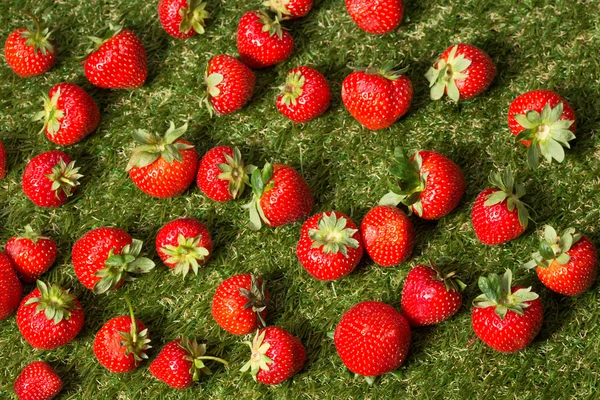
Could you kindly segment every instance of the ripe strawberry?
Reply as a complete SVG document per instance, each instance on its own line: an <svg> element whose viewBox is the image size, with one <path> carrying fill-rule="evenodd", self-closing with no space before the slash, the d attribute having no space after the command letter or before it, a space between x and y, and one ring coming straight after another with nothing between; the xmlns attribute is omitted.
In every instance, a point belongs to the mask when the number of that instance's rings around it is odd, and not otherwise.
<svg viewBox="0 0 600 400"><path fill-rule="evenodd" d="M267 327L257 332L255 337L252 342L247 341L243 342L251 348L251 358L241 369L242 372L249 371L254 379L254 380L264 384L275 385L279 384L289 379L299 372L302 368L306 359L306 351L300 340L282 328L276 327Z"/></svg>
<svg viewBox="0 0 600 400"><path fill-rule="evenodd" d="M269 7L271 11L277 14L280 19L293 19L302 17L307 15L311 9L313 4L313 0L266 0L263 4L264 6Z"/></svg>
<svg viewBox="0 0 600 400"><path fill-rule="evenodd" d="M402 20L404 8L402 0L379 0L375 2L371 0L346 0L345 2L348 13L361 30L374 34L383 34L391 32L399 26Z"/></svg>
<svg viewBox="0 0 600 400"><path fill-rule="evenodd" d="M0 320L3 320L9 317L18 306L21 300L22 292L22 285L17 276L14 270L12 263L6 253L0 252Z"/></svg>
<svg viewBox="0 0 600 400"><path fill-rule="evenodd" d="M134 139L143 144L134 149L126 169L135 185L146 194L159 198L169 198L179 195L185 191L193 181L198 167L198 157L193 145L189 142L180 138L187 130L187 123L177 129L172 121L169 128L164 136L153 134L141 129L135 130L133 134Z"/></svg>
<svg viewBox="0 0 600 400"><path fill-rule="evenodd" d="M491 84L497 73L496 67L491 58L482 50L474 46L467 44L459 44L447 48L441 56L429 70L425 75L430 84L430 95L433 100L438 100L442 98L445 93L449 98L455 102L471 99L483 93Z"/></svg>
<svg viewBox="0 0 600 400"><path fill-rule="evenodd" d="M271 19L265 12L259 11L251 11L243 15L239 22L237 34L237 42L238 52L243 62L251 68L255 69L268 67L282 62L289 58L294 48L294 41L290 33L285 30L281 27L279 18Z"/></svg>
<svg viewBox="0 0 600 400"><path fill-rule="evenodd" d="M6 167L7 161L6 150L4 145L2 141L0 139L0 179L4 179L6 176Z"/></svg>
<svg viewBox="0 0 600 400"><path fill-rule="evenodd" d="M91 39L96 45L85 61L84 67L85 75L92 84L101 88L110 89L133 89L141 87L144 83L148 74L147 65L147 57L143 44L135 34L129 30L111 26L105 39L95 37Z"/></svg>
<svg viewBox="0 0 600 400"><path fill-rule="evenodd" d="M55 241L51 238L45 237L34 231L30 225L26 225L25 230L22 236L11 237L5 247L5 252L12 262L15 270L23 282L29 283L33 283L53 265L57 255L57 249Z"/></svg>
<svg viewBox="0 0 600 400"><path fill-rule="evenodd" d="M25 195L35 204L41 207L50 208L55 208L63 205L74 192L79 184L79 180L83 175L79 174L79 169L68 155L59 151L50 151L38 155L31 160L26 167L22 179L22 185Z"/></svg>
<svg viewBox="0 0 600 400"><path fill-rule="evenodd" d="M50 34L47 28L42 30L39 22L36 17L27 12L22 12L33 20L36 28L35 30L24 28L20 28L12 32L8 37L5 44L4 51L6 60L10 68L20 77L25 78L42 74L51 68L56 63L56 51L54 46L49 40Z"/></svg>
<svg viewBox="0 0 600 400"><path fill-rule="evenodd" d="M523 265L529 269L536 268L537 275L544 285L558 293L569 296L574 296L584 293L594 284L598 271L598 254L593 242L586 236L576 232L574 228L568 228L559 237L554 229L550 226L546 226L544 236L540 243L539 250L532 255L533 260Z"/></svg>
<svg viewBox="0 0 600 400"><path fill-rule="evenodd" d="M81 305L75 296L59 286L54 284L48 286L43 282L38 280L36 284L37 288L24 298L17 311L17 325L25 340L34 348L39 349L50 350L64 345L72 341L80 331L84 323L84 314Z"/></svg>
<svg viewBox="0 0 600 400"><path fill-rule="evenodd" d="M399 147L394 150L395 161L390 170L391 174L399 179L398 189L390 192L381 199L378 204L396 206L401 202L409 207L409 214L415 212L419 217L429 220L438 219L450 213L459 203L465 192L466 184L462 171L456 164L442 154L432 151L417 151L409 160Z"/></svg>
<svg viewBox="0 0 600 400"><path fill-rule="evenodd" d="M101 227L89 231L76 241L72 250L72 261L76 276L84 286L98 294L119 287L126 281L131 281L136 279L135 275L149 272L155 265L153 261L144 257L139 257L142 247L142 241L133 238L126 232L118 228Z"/></svg>
<svg viewBox="0 0 600 400"><path fill-rule="evenodd" d="M270 296L264 285L262 280L253 275L247 274L239 274L231 277L222 282L217 289L212 301L212 314L217 324L230 333L237 335L244 335L252 332L259 328L265 326L265 319L267 315L267 308L270 303Z"/></svg>
<svg viewBox="0 0 600 400"><path fill-rule="evenodd" d="M205 32L204 28L206 24L205 20L209 18L209 14L206 10L206 3L199 0L160 0L158 4L158 13L161 24L167 33L172 36L179 39L186 39Z"/></svg>
<svg viewBox="0 0 600 400"><path fill-rule="evenodd" d="M227 366L228 364L225 360L212 356L206 355L206 344L199 344L194 340L190 340L184 337L173 341L166 344L150 365L150 373L159 380L176 389L182 390L191 387L195 381L197 381L202 374L210 375L212 372L205 366L204 361L211 360L220 362Z"/></svg>
<svg viewBox="0 0 600 400"><path fill-rule="evenodd" d="M368 254L375 263L381 266L387 267L399 264L406 260L411 254L414 244L415 234L413 225L408 216L403 212L395 207L389 206L376 206L367 213L364 218L361 225L361 235L363 239L364 247Z"/></svg>
<svg viewBox="0 0 600 400"><path fill-rule="evenodd" d="M251 69L243 63L235 58L228 55L219 55L212 58L208 64L205 76L205 82L208 94L205 100L205 102L211 115L215 112L220 115L228 114L236 111L240 109L251 99L254 89L256 81L255 75Z"/></svg>
<svg viewBox="0 0 600 400"><path fill-rule="evenodd" d="M306 66L303 66L292 69L287 75L285 84L280 87L281 93L277 98L276 103L277 109L284 115L294 122L299 123L307 122L323 114L329 106L331 97L330 89L327 81L323 75L314 69Z"/></svg>
<svg viewBox="0 0 600 400"><path fill-rule="evenodd" d="M367 382L372 383L376 376L393 371L400 367L407 357L411 340L410 326L404 317L392 307L384 303L373 301L365 301L357 304L345 312L335 330L334 341L336 349L342 361L348 369L357 374L365 376Z"/></svg>
<svg viewBox="0 0 600 400"><path fill-rule="evenodd" d="M410 79L399 71L394 71L389 63L380 68L372 68L360 69L347 76L342 83L342 99L345 106L352 116L367 129L374 130L387 128L393 124L409 110L413 97L413 87Z"/></svg>
<svg viewBox="0 0 600 400"><path fill-rule="evenodd" d="M486 189L479 194L474 203L472 213L472 224L477 237L483 244L494 245L505 243L518 237L524 232L528 225L529 213L525 204L519 199L525 195L525 190L522 184L516 183L510 170L506 169L503 174L492 172L489 179L491 184L496 187Z"/></svg>
<svg viewBox="0 0 600 400"><path fill-rule="evenodd" d="M53 368L47 363L39 361L34 361L26 366L21 372L14 383L14 390L18 400L50 400L56 397L62 388L62 381Z"/></svg>
<svg viewBox="0 0 600 400"><path fill-rule="evenodd" d="M488 278L480 277L478 284L483 293L474 300L474 308L472 312L472 326L477 336L487 345L500 352L511 353L522 349L531 343L531 342L540 331L543 319L543 307L538 295L530 290L531 288L512 287L512 272L507 269L502 279L495 274L490 274Z"/></svg>
<svg viewBox="0 0 600 400"><path fill-rule="evenodd" d="M238 148L232 148L228 146L218 146L208 151L201 159L196 179L199 187L203 193L213 200L220 202L228 201L240 197L249 181L249 175L257 168L252 165L245 165L240 152Z"/></svg>

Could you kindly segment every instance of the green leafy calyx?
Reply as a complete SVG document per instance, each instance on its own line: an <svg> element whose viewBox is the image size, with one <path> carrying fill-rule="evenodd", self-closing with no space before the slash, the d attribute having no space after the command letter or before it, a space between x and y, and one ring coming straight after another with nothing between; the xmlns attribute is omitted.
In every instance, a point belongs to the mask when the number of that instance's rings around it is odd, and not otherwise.
<svg viewBox="0 0 600 400"><path fill-rule="evenodd" d="M119 25L113 25L109 23L109 27L107 28L103 37L88 36L88 39L92 41L93 46L86 51L88 55L95 52L99 50L101 46L123 30L123 27ZM83 56L82 59L86 59L86 56Z"/></svg>
<svg viewBox="0 0 600 400"><path fill-rule="evenodd" d="M547 225L544 231L544 235L540 242L538 251L532 254L532 260L522 266L530 270L536 267L547 268L555 261L562 265L566 264L570 261L570 257L567 253L575 243L581 239L582 233L576 233L575 228L566 228L559 237L553 227Z"/></svg>
<svg viewBox="0 0 600 400"><path fill-rule="evenodd" d="M127 166L126 171L130 171L133 167L140 168L150 165L160 158L161 158L170 164L176 161L182 162L182 150L193 148L193 146L185 143L175 142L187 131L188 125L187 123L177 129L172 121L165 135L161 136L157 134L153 134L141 129L134 131L133 136L135 140L142 144L142 145L133 149L132 155Z"/></svg>
<svg viewBox="0 0 600 400"><path fill-rule="evenodd" d="M34 230L31 226L32 225L27 224L24 228L24 231L18 237L18 239L26 239L30 240L35 244L38 240L43 239L49 240L48 239L50 238L41 235L39 232Z"/></svg>
<svg viewBox="0 0 600 400"><path fill-rule="evenodd" d="M430 84L430 95L433 100L440 100L446 92L449 98L455 102L458 102L460 98L460 93L456 84L456 81L465 79L468 76L464 73L471 66L471 60L466 59L463 54L457 55L458 45L455 45L449 53L447 60L439 59L434 66L429 69L425 76L428 80Z"/></svg>
<svg viewBox="0 0 600 400"><path fill-rule="evenodd" d="M271 18L266 12L262 11L258 11L257 13L259 20L263 25L262 32L268 32L270 36L277 35L281 41L283 34L283 28L280 23L280 18L276 16L275 18Z"/></svg>
<svg viewBox="0 0 600 400"><path fill-rule="evenodd" d="M343 217L338 218L334 212L330 212L328 216L325 212L319 220L317 229L309 229L308 233L309 237L313 242L311 248L322 248L323 254L336 254L339 252L348 257L347 248L359 248L359 242L352 237L358 230L347 227L347 220Z"/></svg>
<svg viewBox="0 0 600 400"><path fill-rule="evenodd" d="M25 45L33 47L35 54L39 53L44 56L50 53L54 53L55 51L54 46L49 42L50 33L47 28L42 30L41 26L38 20L34 15L30 13L25 11L20 11L29 17L33 20L35 26L35 30L28 29L24 30L21 34L21 38L26 39Z"/></svg>
<svg viewBox="0 0 600 400"><path fill-rule="evenodd" d="M269 364L273 364L273 360L266 356L266 354L270 347L270 343L264 343L265 331L259 333L258 330L252 342L247 341L243 343L246 344L251 348L251 359L239 370L242 372L250 371L250 372L256 382L256 376L260 370L269 371L270 369Z"/></svg>
<svg viewBox="0 0 600 400"><path fill-rule="evenodd" d="M279 88L281 91L281 96L280 103L287 106L291 105L296 106L297 104L297 100L303 93L303 89L305 82L305 78L300 70L287 75L285 84Z"/></svg>
<svg viewBox="0 0 600 400"><path fill-rule="evenodd" d="M524 309L530 306L529 301L533 301L539 297L536 293L531 291L531 287L527 288L523 288L511 293L512 287L512 272L508 268L505 273L501 278L496 274L492 273L487 277L480 277L478 283L479 288L483 293L474 299L474 306L480 308L495 307L495 313L503 320L509 310L523 316Z"/></svg>
<svg viewBox="0 0 600 400"><path fill-rule="evenodd" d="M201 236L186 238L183 234L178 234L178 246L167 245L161 249L163 253L167 254L169 257L166 262L175 264L174 274L181 274L185 278L191 268L196 275L201 264L209 255L209 251L204 247L200 246Z"/></svg>
<svg viewBox="0 0 600 400"><path fill-rule="evenodd" d="M250 184L249 176L258 168L253 165L246 166L242 158L240 150L236 146L233 150L233 158L226 153L223 154L227 162L217 165L221 172L218 176L219 179L229 181L228 190L230 195L235 199L241 196L245 188L245 186Z"/></svg>
<svg viewBox="0 0 600 400"><path fill-rule="evenodd" d="M188 7L184 7L180 8L179 13L182 18L182 21L179 28L185 34L189 33L192 29L199 34L204 34L206 24L205 20L209 18L209 14L206 8L206 3L199 0L188 0Z"/></svg>
<svg viewBox="0 0 600 400"><path fill-rule="evenodd" d="M192 375L193 381L197 381L202 374L211 376L212 372L208 367L205 366L204 360L211 360L219 362L227 366L228 362L220 358L208 355L206 355L206 344L198 344L196 340L191 340L182 336L179 346L189 354L183 358L187 361L191 362L190 374Z"/></svg>
<svg viewBox="0 0 600 400"><path fill-rule="evenodd" d="M266 323L261 314L265 310L271 305L271 301L266 296L265 282L260 283L258 279L255 275L251 275L251 285L250 290L243 288L239 288L239 293L248 300L243 309L251 309L256 315L258 319L258 323L259 327L265 327Z"/></svg>
<svg viewBox="0 0 600 400"><path fill-rule="evenodd" d="M53 138L57 134L61 127L61 121L65 115L63 110L59 109L57 103L61 94L60 87L53 95L51 99L46 93L41 94L44 105L44 110L35 114L33 118L34 121L44 120L44 124L41 131L42 133L45 129Z"/></svg>
<svg viewBox="0 0 600 400"><path fill-rule="evenodd" d="M250 183L253 193L253 198L251 202L243 206L245 208L249 210L250 219L249 226L252 230L260 230L263 221L268 224L269 222L265 215L260 203L263 195L274 187L274 182L272 179L274 171L272 164L267 162L261 171L258 168L253 171L251 175Z"/></svg>
<svg viewBox="0 0 600 400"><path fill-rule="evenodd" d="M429 260L429 265L431 269L433 269L436 273L435 279L439 281L443 282L447 290L451 291L460 292L466 288L466 284L461 280L457 276L455 271L450 272L445 274L440 270L436 264Z"/></svg>
<svg viewBox="0 0 600 400"><path fill-rule="evenodd" d="M136 320L131 304L128 298L124 297L128 307L131 320L130 328L130 332L119 332L122 338L121 344L125 349L125 355L133 354L135 360L140 361L148 358L146 351L151 348L147 328L139 332L138 331Z"/></svg>
<svg viewBox="0 0 600 400"><path fill-rule="evenodd" d="M406 72L408 68L398 69L400 70L395 69L395 63L391 61L386 61L382 66L378 67L371 66L367 67L357 67L351 66L350 68L355 71L359 72L363 72L370 75L374 75L381 76L389 80L394 81L398 79Z"/></svg>
<svg viewBox="0 0 600 400"><path fill-rule="evenodd" d="M425 190L427 179L427 173L421 173L422 159L418 150L415 154L412 161L404 153L399 147L394 150L394 160L389 170L392 175L398 179L397 185L390 185L392 190L380 199L379 204L384 205L396 206L401 203L409 207L409 214L414 210L421 217L423 210L421 200L421 193Z"/></svg>
<svg viewBox="0 0 600 400"><path fill-rule="evenodd" d="M492 172L489 179L490 183L499 190L496 191L489 194L484 204L485 207L489 207L506 201L508 210L512 212L516 207L517 209L519 222L525 229L527 227L529 219L529 212L527 208L527 205L520 200L526 193L524 187L521 183L515 183L513 175L510 169L507 168L501 175L499 172Z"/></svg>
<svg viewBox="0 0 600 400"><path fill-rule="evenodd" d="M271 11L275 12L280 19L288 19L291 14L287 7L290 1L291 0L268 0L263 2L263 6L268 7Z"/></svg>
<svg viewBox="0 0 600 400"><path fill-rule="evenodd" d="M70 162L67 166L62 157L57 164L52 168L52 172L46 176L51 182L52 180L51 190L54 191L57 198L59 197L61 191L68 197L72 195L72 190L80 184L78 180L84 176L79 173L79 167L75 167L75 161Z"/></svg>
<svg viewBox="0 0 600 400"><path fill-rule="evenodd" d="M53 320L54 324L58 324L63 320L68 320L71 316L71 311L76 310L75 296L69 293L69 290L66 290L57 285L53 284L49 286L42 281L38 280L35 284L40 292L40 296L30 298L25 304L26 306L36 304L35 315L43 311L47 320Z"/></svg>

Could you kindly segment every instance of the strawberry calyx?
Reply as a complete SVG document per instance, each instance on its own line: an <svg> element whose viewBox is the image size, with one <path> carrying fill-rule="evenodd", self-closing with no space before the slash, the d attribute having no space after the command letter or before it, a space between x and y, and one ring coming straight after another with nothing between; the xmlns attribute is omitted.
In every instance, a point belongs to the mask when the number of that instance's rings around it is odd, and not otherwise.
<svg viewBox="0 0 600 400"><path fill-rule="evenodd" d="M49 240L49 238L44 236L42 236L40 232L34 231L31 225L27 224L24 228L24 231L16 238L20 240L25 239L30 240L35 244L36 244L38 240L42 239Z"/></svg>
<svg viewBox="0 0 600 400"><path fill-rule="evenodd" d="M271 18L266 12L262 11L257 11L256 13L258 17L260 22L263 26L262 28L262 32L268 32L271 37L276 34L281 41L283 34L283 28L280 23L281 19L277 16Z"/></svg>
<svg viewBox="0 0 600 400"><path fill-rule="evenodd" d="M225 360L214 356L206 355L206 344L198 344L195 339L189 339L185 337L182 337L178 345L189 354L183 358L193 364L188 372L192 375L192 380L197 381L202 374L211 376L212 372L204 363L205 360L211 360L219 362L227 366L228 362Z"/></svg>
<svg viewBox="0 0 600 400"><path fill-rule="evenodd" d="M70 293L68 289L66 290L55 284L48 285L40 280L36 280L36 286L40 292L40 296L30 298L25 304L25 306L36 304L35 315L43 311L47 320L53 320L55 325L59 323L63 320L68 320L71 316L71 311L76 309L75 296Z"/></svg>
<svg viewBox="0 0 600 400"><path fill-rule="evenodd" d="M206 94L203 96L202 101L207 108L211 117L215 114L218 114L210 101L210 98L220 96L221 90L217 86L222 82L224 78L223 74L219 73L214 73L208 74L208 68L205 74Z"/></svg>
<svg viewBox="0 0 600 400"><path fill-rule="evenodd" d="M328 216L325 212L319 220L317 229L309 229L308 233L309 237L313 242L310 248L318 248L322 247L323 254L336 254L339 252L348 258L347 248L353 248L355 249L359 247L359 242L352 237L358 230L347 227L347 220L343 217L338 218L334 212L330 212Z"/></svg>
<svg viewBox="0 0 600 400"><path fill-rule="evenodd" d="M131 320L130 331L126 332L121 331L118 333L122 336L121 346L125 347L125 356L132 354L135 360L140 361L148 358L146 351L152 347L149 343L151 342L148 336L148 330L144 329L138 333L138 331L136 320L129 298L124 297L128 307Z"/></svg>
<svg viewBox="0 0 600 400"><path fill-rule="evenodd" d="M291 0L268 0L263 2L263 6L268 7L271 11L275 12L280 19L284 19L288 18L291 14L287 7L290 1Z"/></svg>
<svg viewBox="0 0 600 400"><path fill-rule="evenodd" d="M447 290L452 291L459 292L464 290L467 285L461 280L457 276L455 271L450 272L445 274L439 269L440 268L429 259L429 264L430 268L434 270L436 273L435 279L439 281L443 282Z"/></svg>
<svg viewBox="0 0 600 400"><path fill-rule="evenodd" d="M251 359L239 370L242 372L250 371L250 373L256 382L256 375L262 370L269 372L270 369L269 364L272 364L274 361L265 355L270 347L270 343L264 343L264 339L266 331L261 332L257 331L255 336L252 342L247 341L243 342L251 348Z"/></svg>
<svg viewBox="0 0 600 400"><path fill-rule="evenodd" d="M272 165L268 161L261 170L257 168L251 173L250 183L253 193L253 198L251 202L242 207L249 210L250 219L249 224L250 229L255 230L259 230L262 225L262 221L269 223L260 204L261 199L264 193L274 188L274 182L272 179L274 170Z"/></svg>
<svg viewBox="0 0 600 400"><path fill-rule="evenodd" d="M183 18L179 28L182 33L187 34L193 29L197 34L204 34L206 24L205 20L209 18L209 14L206 8L206 3L199 0L187 0L188 7L181 7L178 14Z"/></svg>
<svg viewBox="0 0 600 400"><path fill-rule="evenodd" d="M38 19L34 15L27 11L21 10L21 13L30 17L33 21L35 25L35 30L28 29L24 30L21 34L21 38L26 39L25 45L33 47L34 51L34 54L40 53L44 56L49 53L54 53L55 51L54 46L49 42L50 33L47 28L42 30L41 26Z"/></svg>
<svg viewBox="0 0 600 400"><path fill-rule="evenodd" d="M223 155L227 162L219 164L218 167L221 172L217 177L220 179L229 181L228 190L230 195L235 199L239 197L243 193L245 186L250 184L249 176L258 168L253 165L245 165L240 151L237 147L234 147L233 152L233 158L224 152Z"/></svg>
<svg viewBox="0 0 600 400"><path fill-rule="evenodd" d="M58 198L61 191L69 198L72 194L72 189L80 184L78 180L84 176L79 173L79 167L75 167L75 161L72 161L67 165L61 157L59 161L52 169L52 173L45 175L51 182L52 180L51 190L55 192L56 197Z"/></svg>
<svg viewBox="0 0 600 400"><path fill-rule="evenodd" d="M186 238L183 234L178 234L178 246L168 245L161 248L162 252L168 255L169 257L166 262L171 263L175 263L175 267L173 273L177 275L180 274L185 278L191 268L196 275L200 266L199 262L204 261L209 254L209 252L206 248L199 245L200 241L202 240L202 236Z"/></svg>
<svg viewBox="0 0 600 400"><path fill-rule="evenodd" d="M280 103L287 106L291 105L296 106L297 104L297 100L303 93L303 89L305 82L305 78L301 71L297 71L287 75L285 85L278 87L281 91L281 98Z"/></svg>
<svg viewBox="0 0 600 400"><path fill-rule="evenodd" d="M398 183L395 187L391 185L391 191L382 197L379 202L379 205L387 205L396 207L400 202L408 207L409 216L414 209L417 215L421 216L423 212L423 208L420 197L426 186L428 174L426 173L421 174L422 158L418 150L415 154L413 160L405 155L401 148L395 148L394 153L394 160L389 170L392 175L398 179Z"/></svg>
<svg viewBox="0 0 600 400"><path fill-rule="evenodd" d="M530 217L527 205L520 200L526 193L524 187L521 183L516 183L511 171L508 167L501 175L499 172L491 172L489 179L490 183L500 190L490 193L484 203L484 207L489 207L501 203L506 200L507 207L510 212L517 208L519 223L525 228L527 227Z"/></svg>
<svg viewBox="0 0 600 400"><path fill-rule="evenodd" d="M464 79L468 76L464 72L471 66L471 60L466 59L463 54L457 55L458 45L455 45L451 50L448 56L447 60L440 58L428 71L425 76L430 84L430 95L432 100L440 100L445 92L452 101L458 102L460 98L460 93L455 81Z"/></svg>
<svg viewBox="0 0 600 400"><path fill-rule="evenodd" d="M105 33L102 37L88 36L88 39L92 41L94 45L86 52L86 56L90 54L94 53L99 50L102 45L110 40L119 33L123 30L123 26L119 25L113 25L109 23L109 26ZM85 59L85 56L81 58Z"/></svg>
<svg viewBox="0 0 600 400"><path fill-rule="evenodd" d="M60 88L56 90L51 99L46 93L42 93L42 98L44 105L44 110L39 112L34 115L33 120L34 121L44 120L44 124L40 132L41 133L47 130L50 135L54 137L61 127L60 121L65 117L63 110L59 109L57 103L61 95Z"/></svg>
<svg viewBox="0 0 600 400"><path fill-rule="evenodd" d="M251 309L256 315L258 319L258 323L259 327L265 327L266 323L261 313L271 305L271 301L266 296L265 283L259 283L258 279L255 275L251 275L251 285L250 290L243 288L238 289L239 293L248 300L243 309Z"/></svg>
<svg viewBox="0 0 600 400"><path fill-rule="evenodd" d="M351 69L356 72L363 72L370 75L374 75L381 76L389 80L395 81L401 77L408 69L407 67L400 69L395 69L395 63L391 61L388 61L379 67L370 66L366 67L360 67L350 66Z"/></svg>
<svg viewBox="0 0 600 400"><path fill-rule="evenodd" d="M568 228L564 230L560 236L558 236L556 230L549 225L546 224L543 238L541 239L538 251L532 254L532 260L522 266L527 269L532 269L536 267L547 268L554 262L564 265L570 261L570 257L567 253L575 243L581 239L582 233L576 233L575 228Z"/></svg>
<svg viewBox="0 0 600 400"><path fill-rule="evenodd" d="M170 126L164 136L157 134L153 134L141 129L135 130L133 134L134 139L143 145L135 147L125 171L130 171L133 167L140 168L150 165L160 158L171 164L175 161L182 162L183 158L181 152L183 150L192 148L195 146L186 143L176 142L187 130L189 124L185 123L182 127L176 128L173 122L170 122Z"/></svg>

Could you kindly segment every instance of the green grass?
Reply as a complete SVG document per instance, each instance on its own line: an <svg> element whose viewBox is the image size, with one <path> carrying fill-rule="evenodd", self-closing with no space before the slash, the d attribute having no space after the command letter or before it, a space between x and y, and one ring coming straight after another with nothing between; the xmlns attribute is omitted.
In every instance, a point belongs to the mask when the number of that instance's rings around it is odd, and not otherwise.
<svg viewBox="0 0 600 400"><path fill-rule="evenodd" d="M0 243L29 223L56 239L60 252L56 265L43 279L69 287L79 296L86 313L86 326L74 342L50 352L34 351L20 336L13 316L0 324L0 397L9 399L13 380L24 365L39 358L54 365L65 382L60 399L336 399L444 398L595 399L600 385L597 369L600 338L599 285L574 300L545 290L533 273L518 269L537 245L537 232L547 222L561 229L574 225L600 242L600 138L600 58L600 8L595 0L466 0L458 2L435 0L407 1L405 20L396 32L380 37L361 32L346 13L342 0L318 0L308 17L289 24L297 46L291 58L280 66L257 72L257 88L250 104L236 114L211 119L201 105L203 75L207 61L218 53L236 54L235 33L238 20L245 11L257 8L261 1L208 1L212 17L204 36L181 42L171 38L159 26L154 1L135 0L55 1L4 0L0 5L0 38L25 23L18 9L29 8L49 25L59 52L59 62L49 73L27 80L18 79L2 61L0 68L0 133L9 151L9 175L0 185ZM246 226L246 214L240 207L249 196L236 203L214 204L194 186L183 196L162 201L141 194L124 173L134 128L165 131L169 122L190 122L188 135L200 154L219 143L239 146L247 161L261 166L266 160L293 165L303 173L316 199L314 212L336 209L359 221L386 191L387 168L395 145L407 150L430 149L443 152L462 167L469 186L459 209L437 223L414 219L418 239L412 258L399 267L383 269L365 259L351 276L327 285L311 278L298 263L294 251L301 223L252 233ZM409 268L429 258L454 267L469 286L459 315L435 327L414 330L410 355L397 376L385 375L371 388L345 370L328 335L346 309L363 300L380 300L398 307L403 280ZM95 296L77 281L70 260L70 250L75 240L93 227L119 226L145 242L145 252L158 262L153 243L157 231L166 221L183 216L197 217L209 227L216 245L213 259L197 276L173 277L161 263L152 273L107 295ZM267 322L284 327L302 339L308 351L307 365L297 377L277 387L262 386L238 371L250 354L243 341L218 327L209 313L213 292L224 278L244 271L264 276L276 303ZM103 110L100 128L82 143L63 149L76 160L85 175L78 193L64 206L55 210L38 209L23 195L19 181L27 161L40 152L56 148L29 117L41 107L40 93L63 81L75 82L88 90ZM152 359L165 342L184 334L206 341L210 352L231 361L228 370L215 365L215 374L189 390L177 392L151 377L147 361L132 374L111 374L98 364L92 354L93 336L107 319L127 312L123 297L128 296L153 337ZM476 278L482 274L501 271L512 267L518 284L532 285L540 294L546 310L543 330L531 346L515 355L501 355L475 340L470 324L470 301L477 295ZM539 88L555 89L570 102L578 116L577 138L564 163L528 170L524 147L514 142L506 123L507 106L519 93ZM371 133L359 125L341 105L340 86L351 65L379 63L389 59L407 67L417 92L409 114L389 129ZM536 222L521 238L496 248L478 243L470 223L470 204L485 186L489 170L512 166L525 181ZM150 75L145 86L135 91L104 91L90 86L75 58L89 46L86 36L99 34L108 23L122 22L138 34L148 50ZM425 71L444 49L455 42L470 42L490 53L500 71L490 90L475 100L459 104L429 101ZM305 125L294 125L275 110L273 88L281 84L288 69L305 64L318 68L330 81L334 99L326 115Z"/></svg>

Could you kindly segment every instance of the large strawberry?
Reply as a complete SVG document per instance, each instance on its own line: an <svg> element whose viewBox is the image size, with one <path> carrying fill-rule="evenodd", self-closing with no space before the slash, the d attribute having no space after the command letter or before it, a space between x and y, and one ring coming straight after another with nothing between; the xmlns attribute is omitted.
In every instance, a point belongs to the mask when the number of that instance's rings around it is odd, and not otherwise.
<svg viewBox="0 0 600 400"><path fill-rule="evenodd" d="M450 99L456 102L473 98L484 92L491 84L497 73L496 67L491 58L482 50L474 46L467 44L459 44L447 48L441 56L427 72L426 77L430 84L430 95L433 100L438 100L442 98L445 93Z"/></svg>
<svg viewBox="0 0 600 400"><path fill-rule="evenodd" d="M393 71L391 64L387 63L381 68L371 68L359 69L346 77L342 84L342 99L345 106L352 116L365 127L371 130L383 129L389 127L409 110L413 97L413 89L411 80L400 71Z"/></svg>
<svg viewBox="0 0 600 400"><path fill-rule="evenodd" d="M265 0L263 4L267 7L269 7L271 11L277 14L279 18L286 19L293 19L302 17L308 14L311 9L313 4L313 0Z"/></svg>
<svg viewBox="0 0 600 400"><path fill-rule="evenodd" d="M232 113L242 108L251 98L255 87L256 79L252 70L245 64L235 58L228 55L217 55L210 60L208 64L205 76L205 82L207 90L207 95L205 102L211 114L215 112L220 115Z"/></svg>
<svg viewBox="0 0 600 400"><path fill-rule="evenodd" d="M577 232L574 228L567 228L559 237L554 229L548 225L545 229L544 236L540 243L539 250L532 255L533 260L523 265L529 269L536 268L536 272L542 283L552 290L564 295L575 296L584 293L593 285L598 273L598 256L596 248L590 238Z"/></svg>
<svg viewBox="0 0 600 400"><path fill-rule="evenodd" d="M206 10L206 3L199 0L160 0L158 4L158 13L161 24L167 33L172 36L179 39L186 39L205 32L204 28L206 24L205 20L209 18L209 14Z"/></svg>
<svg viewBox="0 0 600 400"><path fill-rule="evenodd" d="M3 142L0 139L0 179L4 179L6 177L7 167L7 160L6 149Z"/></svg>
<svg viewBox="0 0 600 400"><path fill-rule="evenodd" d="M477 336L487 345L500 352L509 353L515 352L527 346L540 331L543 319L543 307L538 295L530 290L531 288L512 287L512 273L508 268L502 278L495 274L490 274L488 278L480 277L478 283L480 289L483 293L474 300L474 307L472 313L472 326Z"/></svg>
<svg viewBox="0 0 600 400"><path fill-rule="evenodd" d="M301 66L291 70L288 74L284 85L280 87L281 93L276 100L277 109L284 115L294 122L299 123L307 122L321 115L326 111L330 104L331 96L329 85L324 76L316 70L307 66Z"/></svg>
<svg viewBox="0 0 600 400"><path fill-rule="evenodd" d="M249 176L257 168L252 165L245 165L238 147L234 148L227 146L217 146L208 151L202 158L200 162L196 179L198 185L202 192L214 201L224 202L240 197L244 190L246 185L250 183Z"/></svg>
<svg viewBox="0 0 600 400"><path fill-rule="evenodd" d="M0 252L0 320L3 320L9 317L18 306L21 300L23 290L22 285L17 276L13 267L12 263L6 253Z"/></svg>
<svg viewBox="0 0 600 400"><path fill-rule="evenodd" d="M237 45L238 51L243 62L251 68L265 68L285 61L291 54L294 48L294 41L290 33L281 27L279 18L272 19L265 12L259 11L251 11L243 15L239 22L237 34Z"/></svg>
<svg viewBox="0 0 600 400"><path fill-rule="evenodd" d="M391 32L398 27L402 20L404 8L402 0L346 0L345 2L348 13L358 26L363 30L369 33L378 34L383 34Z"/></svg>
<svg viewBox="0 0 600 400"><path fill-rule="evenodd" d="M168 198L176 196L184 192L194 180L198 166L198 157L193 145L189 142L180 138L187 130L187 123L177 129L172 121L169 128L164 136L150 133L140 129L133 131L133 138L143 145L133 148L133 152L126 169L135 185L146 194L159 198Z"/></svg>
<svg viewBox="0 0 600 400"><path fill-rule="evenodd" d="M135 275L149 272L155 265L153 261L147 258L139 256L142 248L142 241L132 238L128 233L118 228L101 227L89 231L76 241L72 250L72 261L76 276L84 286L98 294L118 287L126 281L131 281L135 279Z"/></svg>
<svg viewBox="0 0 600 400"><path fill-rule="evenodd" d="M380 200L379 204L395 206L402 203L409 207L409 212L414 212L422 218L430 220L438 219L450 213L459 203L465 192L466 184L462 171L456 164L442 154L432 151L418 151L410 158L406 157L400 148L396 148L394 152L395 159L390 171L399 181L398 189L394 189Z"/></svg>
<svg viewBox="0 0 600 400"><path fill-rule="evenodd" d="M21 236L12 237L7 243L5 247L5 252L11 260L16 271L23 282L30 283L34 282L50 268L56 259L57 253L57 247L55 242L52 238L45 237L34 231L30 225L26 225L24 232Z"/></svg>
<svg viewBox="0 0 600 400"><path fill-rule="evenodd" d="M18 400L50 400L56 397L62 388L62 381L54 369L47 363L39 361L34 361L26 366L20 373L14 383L14 390Z"/></svg>

